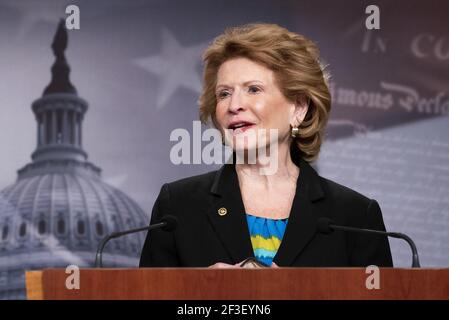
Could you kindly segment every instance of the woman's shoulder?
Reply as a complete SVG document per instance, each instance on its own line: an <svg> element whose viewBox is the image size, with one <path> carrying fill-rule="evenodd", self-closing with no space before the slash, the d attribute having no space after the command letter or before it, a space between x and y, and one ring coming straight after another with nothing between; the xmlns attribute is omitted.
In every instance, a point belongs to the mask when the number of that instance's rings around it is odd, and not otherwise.
<svg viewBox="0 0 449 320"><path fill-rule="evenodd" d="M353 189L349 187L332 180L320 176L320 177L322 181L327 187L329 192L333 195L340 197L338 198L351 199L358 199L362 201L369 201L370 199L365 195L360 192Z"/></svg>
<svg viewBox="0 0 449 320"><path fill-rule="evenodd" d="M180 194L192 192L193 190L197 193L203 191L208 191L211 187L218 170L214 170L201 174L192 176L169 182L163 185L170 190L170 193L182 193Z"/></svg>
<svg viewBox="0 0 449 320"><path fill-rule="evenodd" d="M379 230L385 230L385 227L383 223L382 210L377 200L373 199L368 196L346 186L326 178L320 177L324 189L326 194L325 198L331 209L333 219L338 223L349 226L364 227Z"/></svg>
<svg viewBox="0 0 449 320"><path fill-rule="evenodd" d="M323 198L328 201L340 203L346 203L348 202L353 203L368 204L373 200L362 193L340 183L322 176L314 167L305 161L300 161L300 167L303 173L303 177L308 185L309 193L311 200L316 199Z"/></svg>
<svg viewBox="0 0 449 320"><path fill-rule="evenodd" d="M321 183L326 191L327 195L336 205L340 205L354 207L360 207L365 208L371 205L375 200L362 193L351 188L329 179L320 176Z"/></svg>
<svg viewBox="0 0 449 320"><path fill-rule="evenodd" d="M299 182L302 178L307 186L309 199L313 202L320 200L331 204L335 207L341 204L346 208L354 205L358 207L362 206L367 207L373 200L360 192L340 183L321 175L321 172L315 168L316 167L305 160L301 158L295 162L300 165L300 171Z"/></svg>

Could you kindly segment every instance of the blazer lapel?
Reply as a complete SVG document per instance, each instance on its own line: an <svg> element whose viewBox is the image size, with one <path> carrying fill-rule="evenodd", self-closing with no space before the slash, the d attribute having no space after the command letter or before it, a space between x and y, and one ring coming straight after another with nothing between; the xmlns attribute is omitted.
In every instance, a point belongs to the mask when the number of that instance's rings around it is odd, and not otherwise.
<svg viewBox="0 0 449 320"><path fill-rule="evenodd" d="M296 190L286 230L279 249L273 261L280 266L291 266L296 258L316 234L316 226L318 218L329 213L328 207L330 201L319 201L324 199L324 194L318 174L307 162L299 157L296 151L292 151L292 159L300 169ZM254 254L250 238L246 217L237 175L234 164L226 164L217 172L210 191L213 197L210 209L207 214L212 225L234 263L238 263ZM220 215L218 211L222 208L226 209L226 214Z"/></svg>
<svg viewBox="0 0 449 320"><path fill-rule="evenodd" d="M249 257L254 255L247 224L244 206L242 199L236 171L234 165L230 164L225 164L217 173L210 191L213 195L212 205L208 213L208 217L224 246L232 259L234 264L240 262ZM221 209L221 214L218 213Z"/></svg>
<svg viewBox="0 0 449 320"><path fill-rule="evenodd" d="M293 202L289 219L280 247L273 261L280 266L288 266L292 265L295 259L312 239L316 233L316 225L319 217L324 215L329 211L322 206L326 206L326 201L317 201L324 198L324 193L318 175L312 167L304 159L297 159L297 164L300 168L300 172L297 183L295 196Z"/></svg>

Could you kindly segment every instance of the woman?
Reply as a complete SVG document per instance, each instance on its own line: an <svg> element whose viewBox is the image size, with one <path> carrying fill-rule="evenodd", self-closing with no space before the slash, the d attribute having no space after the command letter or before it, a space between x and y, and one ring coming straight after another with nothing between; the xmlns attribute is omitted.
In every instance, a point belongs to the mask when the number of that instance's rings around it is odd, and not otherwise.
<svg viewBox="0 0 449 320"><path fill-rule="evenodd" d="M323 132L330 110L331 100L326 77L320 65L318 49L312 41L276 25L252 24L227 30L223 35L219 36L205 52L204 88L200 100L200 117L203 122L210 121L227 137L226 142L232 146L236 154L245 155L237 163L225 164L220 170L166 184L162 188L153 208L152 224L166 214L175 215L179 221L179 227L172 233L156 230L148 234L143 248L140 267L234 267L251 256L268 266L309 266L334 267L375 265L380 266L393 266L388 240L384 237L338 232L329 235L317 233L317 222L320 217L331 218L336 224L380 230L385 230L380 208L377 202L343 186L319 176L309 163L317 158L322 141ZM272 150L264 161L259 156L261 149ZM263 174L276 161L275 173ZM264 132L265 139L257 139L256 133ZM276 132L275 138L267 132ZM250 160L250 154L257 156Z"/></svg>

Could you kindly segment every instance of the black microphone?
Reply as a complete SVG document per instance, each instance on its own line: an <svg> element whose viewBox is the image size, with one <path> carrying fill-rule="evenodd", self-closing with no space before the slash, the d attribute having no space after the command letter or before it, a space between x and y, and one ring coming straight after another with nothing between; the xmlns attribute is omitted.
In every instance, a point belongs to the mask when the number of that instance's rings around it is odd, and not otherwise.
<svg viewBox="0 0 449 320"><path fill-rule="evenodd" d="M178 225L178 219L174 216L170 215L166 215L161 218L160 222L144 227L129 230L120 232L115 232L108 235L102 239L98 247L96 255L95 263L95 267L103 268L102 261L102 256L103 250L107 242L112 239L120 237L126 235L143 231L147 230L150 231L155 229L160 228L165 231L170 232L176 229Z"/></svg>
<svg viewBox="0 0 449 320"><path fill-rule="evenodd" d="M419 258L417 249L415 244L411 238L403 233L389 232L351 227L335 225L333 221L328 218L322 217L318 219L317 228L318 232L325 234L329 234L336 230L369 234L375 234L382 235L405 240L409 245L412 251L412 268L420 268Z"/></svg>

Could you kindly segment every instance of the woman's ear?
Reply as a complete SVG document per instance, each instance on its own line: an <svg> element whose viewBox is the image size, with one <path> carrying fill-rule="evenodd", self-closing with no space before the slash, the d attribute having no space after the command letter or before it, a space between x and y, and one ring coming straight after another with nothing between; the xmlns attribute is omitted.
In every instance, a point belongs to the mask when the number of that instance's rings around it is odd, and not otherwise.
<svg viewBox="0 0 449 320"><path fill-rule="evenodd" d="M292 119L290 125L294 128L298 127L301 124L305 117L307 113L310 99L306 96L302 94L297 97L295 104L295 108Z"/></svg>

